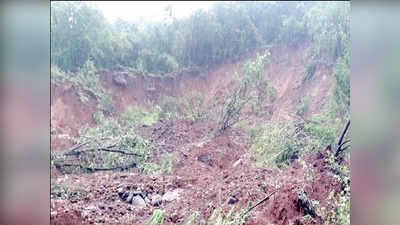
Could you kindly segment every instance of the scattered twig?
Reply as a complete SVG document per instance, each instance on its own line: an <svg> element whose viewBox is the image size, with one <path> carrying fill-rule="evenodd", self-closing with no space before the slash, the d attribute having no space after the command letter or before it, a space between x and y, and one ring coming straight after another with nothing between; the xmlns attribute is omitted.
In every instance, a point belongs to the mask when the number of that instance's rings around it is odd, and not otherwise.
<svg viewBox="0 0 400 225"><path fill-rule="evenodd" d="M95 148L91 148L85 149L78 151L68 151L61 153L64 155L79 155L82 153L88 152L99 151L113 152L127 155L131 155L140 157L144 155L141 155L136 153L128 152L123 150L117 149L113 149L111 148L116 146L115 145L111 145L113 146Z"/></svg>
<svg viewBox="0 0 400 225"><path fill-rule="evenodd" d="M248 209L245 213L246 214L248 213L253 209L259 205L266 201L280 189L275 189L275 190L263 199L260 201L255 205Z"/></svg>
<svg viewBox="0 0 400 225"><path fill-rule="evenodd" d="M121 170L136 167L136 164L134 163L129 166L121 166L108 168L104 168L88 167L82 166L81 164L65 163L64 164L56 163L55 166L59 171L62 167L79 167L83 170L86 170L94 172L97 171L104 171Z"/></svg>

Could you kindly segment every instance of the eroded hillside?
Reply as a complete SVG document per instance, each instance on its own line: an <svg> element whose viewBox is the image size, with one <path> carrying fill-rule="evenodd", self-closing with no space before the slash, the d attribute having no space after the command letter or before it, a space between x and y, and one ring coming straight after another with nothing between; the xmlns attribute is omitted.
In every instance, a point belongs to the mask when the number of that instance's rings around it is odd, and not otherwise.
<svg viewBox="0 0 400 225"><path fill-rule="evenodd" d="M188 92L196 91L203 94L205 100L204 107L211 105L218 95L218 91L230 82L234 73L241 73L242 66L244 61L240 61L233 63L227 63L215 67L204 73L182 73L175 76L161 77L155 77L143 76L135 72L130 72L103 70L98 72L102 85L106 89L111 90L113 115L117 116L122 114L129 106L137 105L144 108L149 101L157 102L162 96L170 96L181 98ZM297 117L296 112L303 98L308 98L308 108L303 117L305 117L319 112L328 100L333 86L332 69L317 68L313 77L303 84L304 74L306 69L305 47L296 49L286 48L275 48L271 50L271 65L262 73L276 90L274 102L267 99L263 102L271 115L263 121L291 120ZM77 136L79 130L84 124L95 125L93 115L96 111L96 99L93 95L87 103L82 103L74 86L69 82L51 84L51 125L63 139L63 134ZM63 141L58 138L52 138L52 150L65 150L72 143ZM261 118L252 118L257 121Z"/></svg>
<svg viewBox="0 0 400 225"><path fill-rule="evenodd" d="M140 123L139 127L121 131L140 135L151 146L142 161L135 161L131 169L104 171L100 168L71 174L56 164L52 169L52 185L51 216L53 224L143 224L151 218L163 216L165 224L182 224L192 215L196 224L206 224L212 216L227 219L227 213L235 206L234 214L241 218L247 217L245 224L321 224L335 214L331 211L336 207L331 200L347 192L348 183L334 176L343 173L331 164L334 151L324 141L319 148L299 156L297 152L279 153L280 160L292 163L282 168L259 166L258 161L265 159L256 155L253 146L260 148L258 136L242 126L235 126L220 135L214 135L218 121L212 118L200 118L192 119L178 116L163 118L157 117L155 121ZM184 72L173 76L155 77L141 75L134 71L106 70L98 71L102 87L112 93L111 110L105 111L103 119L96 119L96 114L99 110L96 94L87 93L90 99L83 103L80 91L72 82L53 82L51 86L51 125L54 132L51 142L53 152L63 152L76 157L63 166L72 166L87 149L80 152L74 151L87 143L79 142L77 147L73 138L80 137L79 129L87 125L96 128L109 118L117 120L125 117L131 120L142 114L126 114L134 106L138 106L137 110L151 111L163 97L170 96L179 99L193 92L202 93L201 109L210 110L225 87L229 85L234 73L242 73L244 60L215 66L206 72ZM274 90L273 97L262 99L262 109L266 109L267 114L247 114L246 121L248 127L307 120L312 115L320 113L330 99L333 85L332 68L317 68L311 78L305 79L306 63L306 47L292 48L272 48L269 64L262 74ZM307 134L304 123L295 123L296 133L288 138L298 139L294 146L306 139L295 134ZM243 211L272 193L271 198L245 215ZM277 142L289 137L278 136ZM305 102L308 106L299 113ZM139 168L139 162L147 166ZM267 128L264 133L273 132ZM106 151L116 151L107 147ZM343 164L348 165L348 157ZM257 58L255 53L250 59Z"/></svg>

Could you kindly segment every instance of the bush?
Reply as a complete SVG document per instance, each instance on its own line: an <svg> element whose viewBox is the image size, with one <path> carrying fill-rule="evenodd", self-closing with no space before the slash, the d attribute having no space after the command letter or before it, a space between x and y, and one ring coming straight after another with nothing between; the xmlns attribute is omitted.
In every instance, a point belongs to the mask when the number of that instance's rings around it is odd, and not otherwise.
<svg viewBox="0 0 400 225"><path fill-rule="evenodd" d="M266 125L263 135L255 139L251 148L251 152L256 155L258 160L256 164L260 166L265 166L270 167L276 166L281 167L289 164L294 160L301 157L304 154L323 149L330 144L335 148L336 142L343 129L345 121L335 117L333 113L327 112L328 106L320 113L312 116L311 120L301 121L284 122Z"/></svg>
<svg viewBox="0 0 400 225"><path fill-rule="evenodd" d="M312 61L307 65L306 71L304 72L304 76L302 82L303 85L308 81L312 79L315 73L316 69L316 62Z"/></svg>
<svg viewBox="0 0 400 225"><path fill-rule="evenodd" d="M97 109L107 113L113 113L112 102L112 95L111 91L104 88L101 83L100 78L96 73L96 69L92 61L88 60L83 67L79 69L76 73L66 73L62 71L56 66L51 66L52 79L56 82L62 82L67 81L71 82L76 89L80 100L83 103L88 103L91 97L95 97L97 104Z"/></svg>
<svg viewBox="0 0 400 225"><path fill-rule="evenodd" d="M256 155L257 159L256 165L260 166L273 167L277 166L280 167L286 164L290 163L291 158L301 145L300 141L295 138L295 134L296 128L294 124L286 123L278 123L276 124L269 124L265 126L264 134L260 137L256 139L251 148L251 152Z"/></svg>
<svg viewBox="0 0 400 225"><path fill-rule="evenodd" d="M70 155L74 155L77 157L76 164L69 164L65 154L57 155L52 156L52 163L63 172L71 173L82 172L92 172L102 170L113 170L118 169L122 170L135 167L140 170L144 167L149 151L156 145L143 138L135 132L142 124L147 122L146 115L136 120L131 118L137 118L131 113L127 113L119 118L106 117L100 110L94 116L97 125L93 127L87 126L82 127L79 132L79 137L73 139L81 147L67 153Z"/></svg>
<svg viewBox="0 0 400 225"><path fill-rule="evenodd" d="M308 99L308 97L306 96L304 97L303 97L299 106L296 112L297 115L300 116L304 116L304 115L307 111L309 106Z"/></svg>
<svg viewBox="0 0 400 225"><path fill-rule="evenodd" d="M217 130L219 134L223 133L227 129L231 127L239 121L242 113L242 109L251 105L261 106L260 101L263 97L268 87L268 83L263 77L262 73L267 65L269 64L269 58L270 54L267 49L264 55L259 56L253 61L248 61L243 65L241 78L237 75L231 83L232 90L227 89L227 94L223 95L222 99L216 102L217 106L217 114L218 118L217 120L218 126ZM258 110L253 108L255 112Z"/></svg>

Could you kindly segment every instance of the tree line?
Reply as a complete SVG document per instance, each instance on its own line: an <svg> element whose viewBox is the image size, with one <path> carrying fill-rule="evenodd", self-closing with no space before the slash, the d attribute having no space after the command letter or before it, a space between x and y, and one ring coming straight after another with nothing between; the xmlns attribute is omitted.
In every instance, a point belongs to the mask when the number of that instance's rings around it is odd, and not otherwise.
<svg viewBox="0 0 400 225"><path fill-rule="evenodd" d="M231 60L236 60L257 49L267 46L284 45L294 47L304 43L310 44L310 58L317 63L335 63L337 58L343 57L349 44L349 14L350 6L348 2L215 2L209 10L198 9L186 18L178 19L173 17L173 6L166 7L166 20L159 22L136 23L119 19L113 23L108 22L101 11L94 4L85 2L51 2L51 63L64 71L77 71L90 61L98 68L130 67L145 73L151 73L160 75L187 68L207 68Z"/></svg>

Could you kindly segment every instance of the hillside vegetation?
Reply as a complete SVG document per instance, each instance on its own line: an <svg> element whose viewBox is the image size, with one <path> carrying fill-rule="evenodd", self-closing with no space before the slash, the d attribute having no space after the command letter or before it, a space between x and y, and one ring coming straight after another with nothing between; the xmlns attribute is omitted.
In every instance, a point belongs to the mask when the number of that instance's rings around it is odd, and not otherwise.
<svg viewBox="0 0 400 225"><path fill-rule="evenodd" d="M84 2L51 2L51 172L51 224L339 224L350 224L350 137L348 129L350 122L350 4L346 2L216 2L209 10L196 10L188 18L175 19L172 6L165 8L165 19L161 22L136 23L119 20L110 24L96 5Z"/></svg>

